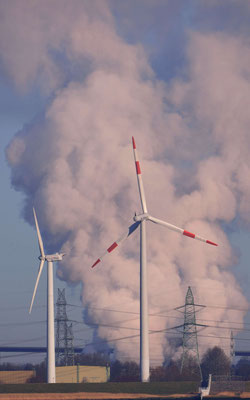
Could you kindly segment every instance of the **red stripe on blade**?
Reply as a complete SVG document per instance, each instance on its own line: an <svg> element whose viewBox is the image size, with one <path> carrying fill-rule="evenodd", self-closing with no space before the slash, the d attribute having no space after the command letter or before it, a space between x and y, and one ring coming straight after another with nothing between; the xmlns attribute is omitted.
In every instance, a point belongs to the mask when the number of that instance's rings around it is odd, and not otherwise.
<svg viewBox="0 0 250 400"><path fill-rule="evenodd" d="M132 137L133 149L136 149L136 145L135 142L134 137Z"/></svg>
<svg viewBox="0 0 250 400"><path fill-rule="evenodd" d="M115 249L118 245L115 241L107 250L109 253Z"/></svg>
<svg viewBox="0 0 250 400"><path fill-rule="evenodd" d="M138 175L142 173L141 172L139 161L137 161L135 162L136 166L136 171Z"/></svg>
<svg viewBox="0 0 250 400"><path fill-rule="evenodd" d="M94 268L101 260L99 258L92 266L91 268Z"/></svg>
<svg viewBox="0 0 250 400"><path fill-rule="evenodd" d="M211 245L217 246L219 245L211 241L208 240L205 242Z"/></svg>
<svg viewBox="0 0 250 400"><path fill-rule="evenodd" d="M183 235L193 238L195 238L195 234L192 233L188 231L184 230L183 233Z"/></svg>

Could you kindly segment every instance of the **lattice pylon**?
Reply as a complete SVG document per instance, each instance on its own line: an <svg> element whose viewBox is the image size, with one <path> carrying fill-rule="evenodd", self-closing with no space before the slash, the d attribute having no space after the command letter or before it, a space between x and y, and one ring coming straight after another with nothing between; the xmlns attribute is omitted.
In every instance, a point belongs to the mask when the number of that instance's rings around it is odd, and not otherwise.
<svg viewBox="0 0 250 400"><path fill-rule="evenodd" d="M189 285L187 292L185 301L185 305L183 331L183 351L181 365L181 374L185 365L189 359L189 356L193 356L196 360L201 379L203 379L202 374L200 363L197 334L197 326L202 326L197 324L196 323L196 312L193 294L190 286Z"/></svg>
<svg viewBox="0 0 250 400"><path fill-rule="evenodd" d="M231 366L232 368L233 361L235 354L235 342L234 338L233 331L231 331L230 342L230 356Z"/></svg>
<svg viewBox="0 0 250 400"><path fill-rule="evenodd" d="M72 324L68 325L68 319L66 311L66 304L67 306L65 295L65 289L58 289L58 296L56 305L57 307L56 320L55 318L56 326L56 365L74 365L74 352L73 339Z"/></svg>

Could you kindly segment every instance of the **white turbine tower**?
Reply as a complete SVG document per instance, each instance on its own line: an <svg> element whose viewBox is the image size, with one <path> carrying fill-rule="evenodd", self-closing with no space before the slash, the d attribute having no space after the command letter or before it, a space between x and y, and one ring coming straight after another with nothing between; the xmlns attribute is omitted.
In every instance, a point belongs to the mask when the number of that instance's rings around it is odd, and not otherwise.
<svg viewBox="0 0 250 400"><path fill-rule="evenodd" d="M137 177L140 198L142 209L142 214L135 215L133 219L135 221L121 237L108 248L105 252L92 266L93 269L102 259L105 255L113 251L117 246L137 229L140 224L140 365L141 381L145 382L149 381L149 346L148 315L148 306L147 283L146 245L146 221L150 221L156 224L162 225L167 228L189 237L206 243L212 245L217 246L217 244L194 234L188 231L158 219L148 214L145 196L141 174L140 164L138 160L135 141L132 136L132 141Z"/></svg>
<svg viewBox="0 0 250 400"><path fill-rule="evenodd" d="M47 261L47 383L56 383L55 364L55 346L54 323L54 304L53 281L53 262L57 261L61 261L65 253L57 253L50 255L46 255L44 251L43 241L41 236L37 219L35 210L33 207L33 212L34 216L39 245L40 253L39 260L40 258L40 264L36 281L33 294L29 311L30 314L31 312L38 285L45 261Z"/></svg>

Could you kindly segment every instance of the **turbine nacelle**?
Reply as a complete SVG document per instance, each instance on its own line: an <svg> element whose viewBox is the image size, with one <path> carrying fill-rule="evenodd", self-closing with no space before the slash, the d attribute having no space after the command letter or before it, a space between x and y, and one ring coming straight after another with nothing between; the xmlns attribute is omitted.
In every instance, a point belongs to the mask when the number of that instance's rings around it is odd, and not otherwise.
<svg viewBox="0 0 250 400"><path fill-rule="evenodd" d="M66 253L58 253L57 251L57 253L50 255L45 255L43 256L41 255L37 258L41 261L50 261L48 262L62 261L62 257L65 256Z"/></svg>
<svg viewBox="0 0 250 400"><path fill-rule="evenodd" d="M66 253L58 253L57 251L57 253L50 255L46 255L45 258L48 262L51 262L62 261L62 259L65 254Z"/></svg>
<svg viewBox="0 0 250 400"><path fill-rule="evenodd" d="M135 222L140 222L144 220L148 220L149 218L149 214L147 213L144 213L140 214L135 214L135 217L134 215L133 219Z"/></svg>

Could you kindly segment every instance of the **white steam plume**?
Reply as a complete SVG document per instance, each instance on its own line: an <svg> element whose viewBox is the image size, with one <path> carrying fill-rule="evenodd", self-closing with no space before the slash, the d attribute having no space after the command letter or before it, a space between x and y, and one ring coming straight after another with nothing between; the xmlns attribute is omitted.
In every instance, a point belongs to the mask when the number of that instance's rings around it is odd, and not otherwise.
<svg viewBox="0 0 250 400"><path fill-rule="evenodd" d="M0 2L1 11L6 17L0 28L0 50L3 55L2 62L15 82L23 89L38 81L51 95L52 99L43 115L17 134L8 147L7 156L12 172L12 184L26 194L25 217L31 223L31 211L33 203L37 209L42 230L47 232L50 247L60 244L68 255L58 268L58 276L68 282L83 282L83 304L91 320L100 325L97 334L107 340L136 335L139 324L138 317L102 311L104 307L139 313L139 244L137 232L99 266L91 270L92 262L117 238L131 222L134 211L140 209L130 137L135 136L141 162L149 212L155 216L195 232L220 244L217 249L147 223L150 314L172 309L184 303L187 286L192 286L197 304L220 305L226 308L206 308L199 317L205 320L243 322L244 312L228 311L230 307L246 307L247 303L230 269L236 261L226 236L220 226L221 222L229 223L238 216L249 220L249 187L247 177L250 169L249 146L249 135L250 47L243 40L217 34L190 34L187 52L188 60L188 72L186 82L176 78L168 86L156 78L141 46L127 44L116 33L111 13L104 2L28 1ZM166 334L151 334L151 354L157 364L172 351ZM108 343L116 348L118 356L138 357L138 337ZM151 316L149 329L158 330L181 324L178 319ZM210 345L230 343L222 339L203 338L200 344L203 349ZM205 334L230 337L229 333L210 327ZM17 48L25 49L25 53L21 56ZM112 329L101 324L119 326ZM25 45L31 41L32 47Z"/></svg>

